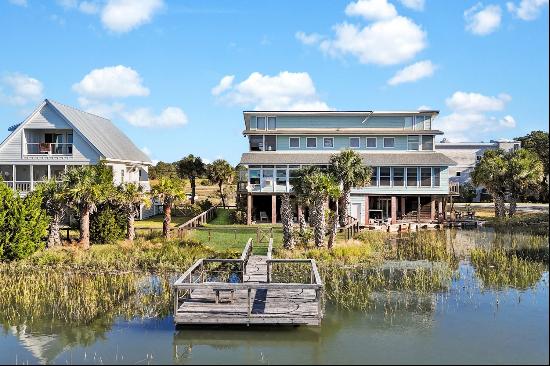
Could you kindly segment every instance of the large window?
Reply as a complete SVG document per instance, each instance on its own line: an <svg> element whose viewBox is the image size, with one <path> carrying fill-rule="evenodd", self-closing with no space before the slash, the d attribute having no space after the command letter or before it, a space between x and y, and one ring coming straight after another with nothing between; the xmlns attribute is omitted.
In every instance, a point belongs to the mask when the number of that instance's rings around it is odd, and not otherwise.
<svg viewBox="0 0 550 366"><path fill-rule="evenodd" d="M289 148L300 148L300 138L298 137L290 137L289 140Z"/></svg>
<svg viewBox="0 0 550 366"><path fill-rule="evenodd" d="M253 136L249 136L250 151L263 151L263 136L259 135L251 135Z"/></svg>
<svg viewBox="0 0 550 366"><path fill-rule="evenodd" d="M431 187L431 182L432 184L431 177L431 168L422 167L421 170L421 186L424 187Z"/></svg>
<svg viewBox="0 0 550 366"><path fill-rule="evenodd" d="M433 150L434 148L434 136L428 135L424 135L426 136L422 136L422 150Z"/></svg>
<svg viewBox="0 0 550 366"><path fill-rule="evenodd" d="M419 150L420 142L420 136L412 135L407 137L408 148L407 146L408 150Z"/></svg>
<svg viewBox="0 0 550 366"><path fill-rule="evenodd" d="M259 130L265 130L266 128L266 117L256 117L256 122L258 131Z"/></svg>
<svg viewBox="0 0 550 366"><path fill-rule="evenodd" d="M334 138L332 137L324 137L323 140L323 148L334 148Z"/></svg>
<svg viewBox="0 0 550 366"><path fill-rule="evenodd" d="M272 167L267 168L266 170L265 166L262 170L263 178L263 188L268 191L272 189L274 184L274 175Z"/></svg>
<svg viewBox="0 0 550 366"><path fill-rule="evenodd" d="M397 167L393 168L393 185L396 187L400 187L404 186L404 168L400 167Z"/></svg>
<svg viewBox="0 0 550 366"><path fill-rule="evenodd" d="M295 168L291 168L290 170L289 168L289 183L292 187L297 182L298 178L299 169Z"/></svg>
<svg viewBox="0 0 550 366"><path fill-rule="evenodd" d="M404 121L404 125L405 129L412 130L413 128L413 118L412 116L410 117L405 117Z"/></svg>
<svg viewBox="0 0 550 366"><path fill-rule="evenodd" d="M276 117L268 117L268 122L267 127L268 125L268 130L275 130L276 128Z"/></svg>
<svg viewBox="0 0 550 366"><path fill-rule="evenodd" d="M358 137L350 137L349 140L350 148L360 148L360 138Z"/></svg>
<svg viewBox="0 0 550 366"><path fill-rule="evenodd" d="M441 168L437 167L434 167L433 170L433 186L436 187L440 187L440 180L441 172Z"/></svg>
<svg viewBox="0 0 550 366"><path fill-rule="evenodd" d="M48 166L46 165L34 165L33 168L33 180L36 181L43 181L47 180L48 176Z"/></svg>
<svg viewBox="0 0 550 366"><path fill-rule="evenodd" d="M391 168L389 167L380 167L380 173L379 171L380 179L380 186L390 186L391 184Z"/></svg>
<svg viewBox="0 0 550 366"><path fill-rule="evenodd" d="M249 176L250 184L253 185L259 185L260 183L260 170L258 169L251 169L249 172Z"/></svg>
<svg viewBox="0 0 550 366"><path fill-rule="evenodd" d="M264 144L265 142L265 151L276 151L276 136L274 135L267 135L266 134Z"/></svg>
<svg viewBox="0 0 550 366"><path fill-rule="evenodd" d="M416 116L416 124L417 128L416 129L430 130L431 128L431 120L430 116Z"/></svg>
<svg viewBox="0 0 550 366"><path fill-rule="evenodd" d="M395 138L391 137L384 137L383 142L383 147L386 148L394 148L395 146Z"/></svg>
<svg viewBox="0 0 550 366"><path fill-rule="evenodd" d="M418 171L416 167L412 167L414 168L407 168L407 186L410 187L416 187L418 184L417 179L418 181Z"/></svg>
<svg viewBox="0 0 550 366"><path fill-rule="evenodd" d="M306 147L309 148L316 148L317 146L317 138L315 137L307 137L306 140Z"/></svg>
<svg viewBox="0 0 550 366"><path fill-rule="evenodd" d="M375 137L367 137L366 140L366 147L369 148L376 148L377 146L377 138Z"/></svg>
<svg viewBox="0 0 550 366"><path fill-rule="evenodd" d="M276 171L276 186L278 191L286 191L286 185L287 175L286 167L283 168L278 168Z"/></svg>
<svg viewBox="0 0 550 366"><path fill-rule="evenodd" d="M378 167L372 167L371 185L372 186L377 186L378 184Z"/></svg>

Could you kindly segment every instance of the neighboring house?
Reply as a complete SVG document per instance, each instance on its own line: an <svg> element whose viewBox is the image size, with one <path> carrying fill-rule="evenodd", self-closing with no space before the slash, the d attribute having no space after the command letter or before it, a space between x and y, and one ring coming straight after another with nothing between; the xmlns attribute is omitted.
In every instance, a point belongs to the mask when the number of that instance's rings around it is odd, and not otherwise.
<svg viewBox="0 0 550 366"><path fill-rule="evenodd" d="M354 188L351 193L351 216L356 218L364 225L368 224L370 219L425 221L434 219L438 211L442 213L442 206L450 192L448 170L455 162L435 149L435 136L444 133L432 129L432 122L439 111L389 112L356 111L294 112L244 111L245 129L243 133L248 139L249 151L243 154L239 165L244 166L239 180L238 193L241 199L246 199L248 211L248 223L264 221L275 222L280 219L280 193L292 191L292 183L299 168L306 165L328 166L331 155L348 148L358 151L366 165L373 167L372 183L368 186ZM455 194L458 187L453 186ZM295 215L298 207L294 207Z"/></svg>
<svg viewBox="0 0 550 366"><path fill-rule="evenodd" d="M118 185L124 182L138 183L149 191L148 167L152 164L147 155L134 145L130 139L109 120L51 100L45 99L25 121L10 128L11 133L0 145L0 173L5 183L23 194L33 190L37 184L50 178L59 178L66 170L79 166L98 163L101 159L113 169L114 183ZM150 213L142 211L141 216L148 216Z"/></svg>
<svg viewBox="0 0 550 366"><path fill-rule="evenodd" d="M436 144L436 149L455 161L458 164L449 168L449 176L450 182L455 183L463 184L471 182L470 174L474 169L476 165L481 159L486 150L492 150L501 149L505 151L512 151L521 148L521 142L512 140L501 140L497 141L493 140L489 142L449 142L444 140ZM477 196L473 201L479 201L483 192L483 187L477 187Z"/></svg>

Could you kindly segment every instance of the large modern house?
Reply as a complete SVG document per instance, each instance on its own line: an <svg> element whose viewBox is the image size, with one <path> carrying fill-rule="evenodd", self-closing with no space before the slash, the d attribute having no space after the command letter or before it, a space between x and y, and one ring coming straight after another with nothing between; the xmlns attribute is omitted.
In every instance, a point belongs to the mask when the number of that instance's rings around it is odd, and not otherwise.
<svg viewBox="0 0 550 366"><path fill-rule="evenodd" d="M148 168L152 163L146 154L134 145L130 139L109 120L51 100L46 99L20 124L10 127L11 134L0 144L0 172L4 183L23 194L34 189L36 184L50 178L57 178L68 169L82 165L95 164L101 161L112 167L114 183L133 182L141 185L149 190Z"/></svg>
<svg viewBox="0 0 550 366"><path fill-rule="evenodd" d="M242 155L240 165L244 167L237 192L243 200L246 195L248 223L265 221L276 222L280 219L280 193L292 191L292 181L301 166L313 165L326 167L329 163L330 156L344 149L354 149L362 156L364 163L373 168L373 178L370 186L354 188L351 193L351 216L357 218L362 225L367 225L374 219L396 222L400 220L423 221L433 220L442 209L443 203L449 195L458 193L458 186L449 183L449 167L455 165L454 161L436 150L435 137L444 133L432 128L432 122L439 111L417 111L387 112L381 111L326 111L320 112L302 111L296 112L244 111L245 128L243 133L248 140L249 150Z"/></svg>

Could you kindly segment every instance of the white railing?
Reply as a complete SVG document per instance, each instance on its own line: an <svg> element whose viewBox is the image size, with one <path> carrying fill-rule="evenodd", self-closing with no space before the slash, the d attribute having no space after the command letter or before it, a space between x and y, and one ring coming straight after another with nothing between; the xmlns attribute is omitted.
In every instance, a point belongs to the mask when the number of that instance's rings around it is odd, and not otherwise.
<svg viewBox="0 0 550 366"><path fill-rule="evenodd" d="M460 186L459 182L449 182L449 194L452 195L460 195Z"/></svg>
<svg viewBox="0 0 550 366"><path fill-rule="evenodd" d="M73 143L27 143L27 154L32 155L72 155L73 149Z"/></svg>

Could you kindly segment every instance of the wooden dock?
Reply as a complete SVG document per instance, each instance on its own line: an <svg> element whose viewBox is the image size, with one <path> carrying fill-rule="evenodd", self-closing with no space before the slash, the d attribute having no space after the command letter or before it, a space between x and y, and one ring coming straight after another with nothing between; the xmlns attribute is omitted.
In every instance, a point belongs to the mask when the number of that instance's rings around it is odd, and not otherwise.
<svg viewBox="0 0 550 366"><path fill-rule="evenodd" d="M271 259L272 239L270 241L266 255L252 255L252 239L249 239L240 259L200 259L174 283L174 323L185 325L196 325L201 324L210 325L235 324L248 325L266 324L273 325L320 325L323 313L322 308L322 284L315 261L308 259L297 260L289 259ZM293 283L271 282L273 266L294 266L296 265L308 266L310 273L308 283ZM219 301L215 298L218 293Z"/></svg>

